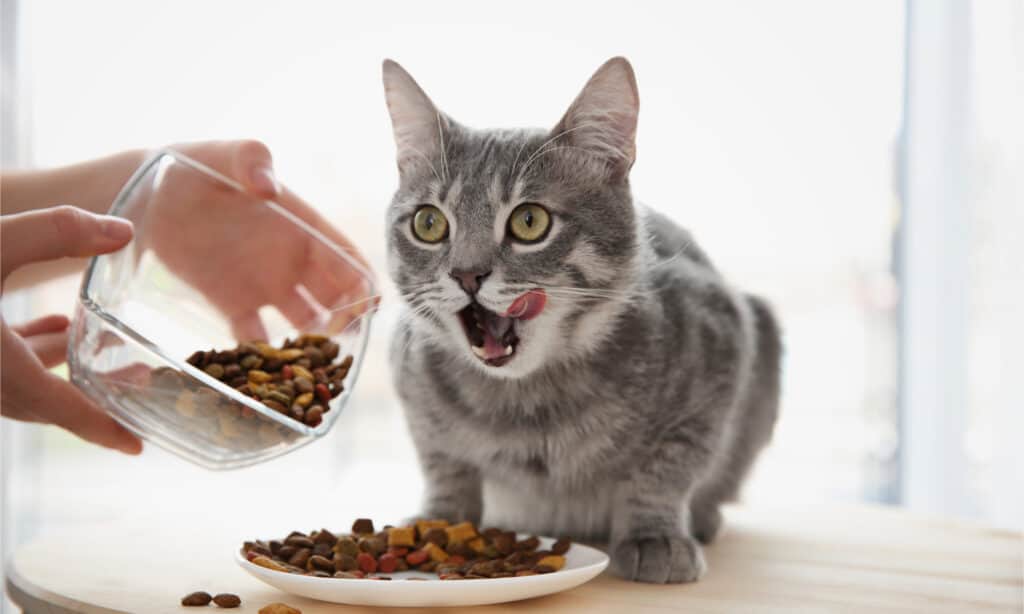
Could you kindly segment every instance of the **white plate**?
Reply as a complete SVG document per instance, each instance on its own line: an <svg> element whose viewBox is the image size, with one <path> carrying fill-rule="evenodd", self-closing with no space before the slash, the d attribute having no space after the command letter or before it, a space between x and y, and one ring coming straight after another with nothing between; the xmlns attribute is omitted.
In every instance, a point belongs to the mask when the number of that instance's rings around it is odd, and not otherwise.
<svg viewBox="0 0 1024 614"><path fill-rule="evenodd" d="M240 552L235 554L236 563L257 579L288 593L341 604L396 607L462 606L492 604L520 600L561 592L583 584L603 571L610 562L606 554L594 548L574 543L566 555L566 565L557 572L522 577L441 581L436 575L417 572L398 572L384 575L392 576L392 581L379 581L360 579L319 578L270 570L248 562ZM554 540L550 538L541 538L541 549L548 549ZM423 577L426 581L408 581L408 577Z"/></svg>

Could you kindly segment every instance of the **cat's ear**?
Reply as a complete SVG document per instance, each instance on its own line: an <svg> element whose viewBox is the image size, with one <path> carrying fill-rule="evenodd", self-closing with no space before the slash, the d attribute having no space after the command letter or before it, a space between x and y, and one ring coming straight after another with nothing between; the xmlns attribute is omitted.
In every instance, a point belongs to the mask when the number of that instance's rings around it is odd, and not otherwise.
<svg viewBox="0 0 1024 614"><path fill-rule="evenodd" d="M583 148L605 159L614 178L622 179L627 176L636 156L635 142L639 104L638 90L634 73L630 64L624 57L615 57L604 63L593 75L552 132L552 137L575 147Z"/></svg>
<svg viewBox="0 0 1024 614"><path fill-rule="evenodd" d="M451 122L433 103L407 71L394 61L385 59L382 68L386 100L391 119L397 151L397 160L400 172L405 173L421 163L433 167L434 161L443 157L444 144Z"/></svg>

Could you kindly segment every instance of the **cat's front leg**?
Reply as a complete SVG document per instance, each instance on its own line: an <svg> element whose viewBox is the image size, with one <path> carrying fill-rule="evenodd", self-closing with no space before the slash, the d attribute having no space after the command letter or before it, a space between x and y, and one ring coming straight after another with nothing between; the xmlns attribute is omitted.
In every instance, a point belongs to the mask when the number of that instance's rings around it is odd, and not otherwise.
<svg viewBox="0 0 1024 614"><path fill-rule="evenodd" d="M474 466L453 457L442 451L437 450L420 453L421 464L425 480L425 498L421 517L433 519L440 518L453 522L470 521L478 525L482 516L482 480L479 470Z"/></svg>
<svg viewBox="0 0 1024 614"><path fill-rule="evenodd" d="M689 445L660 442L657 453L636 467L628 479L619 484L613 500L610 552L612 571L623 578L637 581L657 583L679 583L697 581L707 569L700 545L690 532L688 517L688 501L697 477L706 469L708 456L704 450Z"/></svg>
<svg viewBox="0 0 1024 614"><path fill-rule="evenodd" d="M707 569L700 545L687 531L680 517L684 508L682 495L673 496L655 492L639 492L627 485L613 512L613 529L610 542L611 565L613 573L629 580L656 583L674 583L697 581Z"/></svg>

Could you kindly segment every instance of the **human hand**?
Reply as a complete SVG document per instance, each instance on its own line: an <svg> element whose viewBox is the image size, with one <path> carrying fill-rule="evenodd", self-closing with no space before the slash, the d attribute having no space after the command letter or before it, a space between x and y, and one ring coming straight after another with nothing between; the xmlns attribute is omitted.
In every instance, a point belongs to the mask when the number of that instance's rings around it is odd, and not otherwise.
<svg viewBox="0 0 1024 614"><path fill-rule="evenodd" d="M275 179L270 151L259 141L227 141L183 144L171 148L239 182L247 193L242 193L219 186L194 173L169 171L150 204L146 245L140 248L152 248L171 270L196 288L228 318L238 340L263 339L267 337L257 311L266 304L276 307L296 328L305 329L315 324L333 333L376 304L359 269L337 266L338 258L324 245L256 201L265 199L274 201L334 242L370 272L370 267L348 239L307 204ZM244 215L247 219L244 229L236 224ZM327 321L320 321L323 311L328 310Z"/></svg>
<svg viewBox="0 0 1024 614"><path fill-rule="evenodd" d="M68 318L60 315L49 315L18 326L9 326L6 321L0 320L2 326L0 398L0 415L18 420L54 424L72 432L85 440L130 454L141 452L141 441L99 408L72 384L49 372L49 368L64 362L68 339ZM12 271L27 264L67 257L83 257L116 251L129 242L133 233L131 223L118 218L96 215L68 205L0 217L0 239L2 279L6 279Z"/></svg>

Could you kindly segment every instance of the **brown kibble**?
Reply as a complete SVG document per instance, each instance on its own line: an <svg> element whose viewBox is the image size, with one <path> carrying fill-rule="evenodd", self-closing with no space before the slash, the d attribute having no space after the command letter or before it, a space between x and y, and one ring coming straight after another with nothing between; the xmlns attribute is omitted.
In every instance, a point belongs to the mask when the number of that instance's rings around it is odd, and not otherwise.
<svg viewBox="0 0 1024 614"><path fill-rule="evenodd" d="M309 559L312 554L312 548L300 548L296 553L289 558L288 563L297 567L304 568Z"/></svg>
<svg viewBox="0 0 1024 614"><path fill-rule="evenodd" d="M228 593L222 593L213 597L213 602L218 606L224 608L232 608L239 607L241 603L241 599L237 595Z"/></svg>
<svg viewBox="0 0 1024 614"><path fill-rule="evenodd" d="M308 560L307 565L307 569L311 571L315 569L323 571L334 571L335 566L333 561L326 558L320 555L313 555Z"/></svg>
<svg viewBox="0 0 1024 614"><path fill-rule="evenodd" d="M341 572L352 571L358 568L358 564L355 556L344 553L336 553L334 559L334 566L335 570Z"/></svg>
<svg viewBox="0 0 1024 614"><path fill-rule="evenodd" d="M347 554L354 557L360 552L357 542L352 537L344 536L339 538L333 549L336 553L343 554Z"/></svg>
<svg viewBox="0 0 1024 614"><path fill-rule="evenodd" d="M552 546L551 550L554 554L559 555L563 555L570 549L571 543L569 539L565 538L558 539Z"/></svg>
<svg viewBox="0 0 1024 614"><path fill-rule="evenodd" d="M315 333L304 333L297 339L296 344L300 346L315 345L320 345L329 339L326 335Z"/></svg>
<svg viewBox="0 0 1024 614"><path fill-rule="evenodd" d="M304 409L309 407L313 401L313 393L307 392L297 396L294 401L294 403Z"/></svg>
<svg viewBox="0 0 1024 614"><path fill-rule="evenodd" d="M516 550L528 551L532 551L539 547L540 542L538 537L533 536L527 539L517 542L516 546Z"/></svg>
<svg viewBox="0 0 1024 614"><path fill-rule="evenodd" d="M186 362L193 366L197 367L201 367L203 365L205 357L205 352L200 350L195 352L186 359Z"/></svg>
<svg viewBox="0 0 1024 614"><path fill-rule="evenodd" d="M306 536L301 534L293 534L286 538L284 544L295 546L301 548L312 548L314 544L313 540Z"/></svg>
<svg viewBox="0 0 1024 614"><path fill-rule="evenodd" d="M314 405L305 412L304 420L305 424L311 427L316 427L322 422L323 408L319 405Z"/></svg>
<svg viewBox="0 0 1024 614"><path fill-rule="evenodd" d="M312 366L318 367L326 363L324 353L318 348L314 346L308 346L303 349L305 357L309 359Z"/></svg>
<svg viewBox="0 0 1024 614"><path fill-rule="evenodd" d="M448 535L444 527L434 527L426 530L426 532L422 534L422 539L435 544L441 547L445 547L448 542Z"/></svg>
<svg viewBox="0 0 1024 614"><path fill-rule="evenodd" d="M324 356L328 361L335 359L338 355L340 351L340 347L337 343L327 340L326 340L319 346Z"/></svg>
<svg viewBox="0 0 1024 614"><path fill-rule="evenodd" d="M272 399L262 399L262 403L271 409L279 413L284 414L288 414L288 409L284 405L277 401Z"/></svg>
<svg viewBox="0 0 1024 614"><path fill-rule="evenodd" d="M498 553L502 555L508 555L514 551L516 540L515 532L502 532L493 538L493 544Z"/></svg>
<svg viewBox="0 0 1024 614"><path fill-rule="evenodd" d="M202 591L197 591L187 595L181 599L181 605L186 606L206 606L212 601L212 597L209 593Z"/></svg>
<svg viewBox="0 0 1024 614"><path fill-rule="evenodd" d="M353 522L351 532L357 534L371 534L375 532L372 520L367 518L359 518Z"/></svg>
<svg viewBox="0 0 1024 614"><path fill-rule="evenodd" d="M296 420L300 422L304 422L305 412L302 407L296 404L293 404L289 412L289 416Z"/></svg>
<svg viewBox="0 0 1024 614"><path fill-rule="evenodd" d="M312 375L308 378L304 376L296 376L293 381L293 384L296 390L299 394L312 393L314 390L314 385Z"/></svg>
<svg viewBox="0 0 1024 614"><path fill-rule="evenodd" d="M258 611L259 614L302 614L301 610L279 602L275 602L265 606Z"/></svg>

